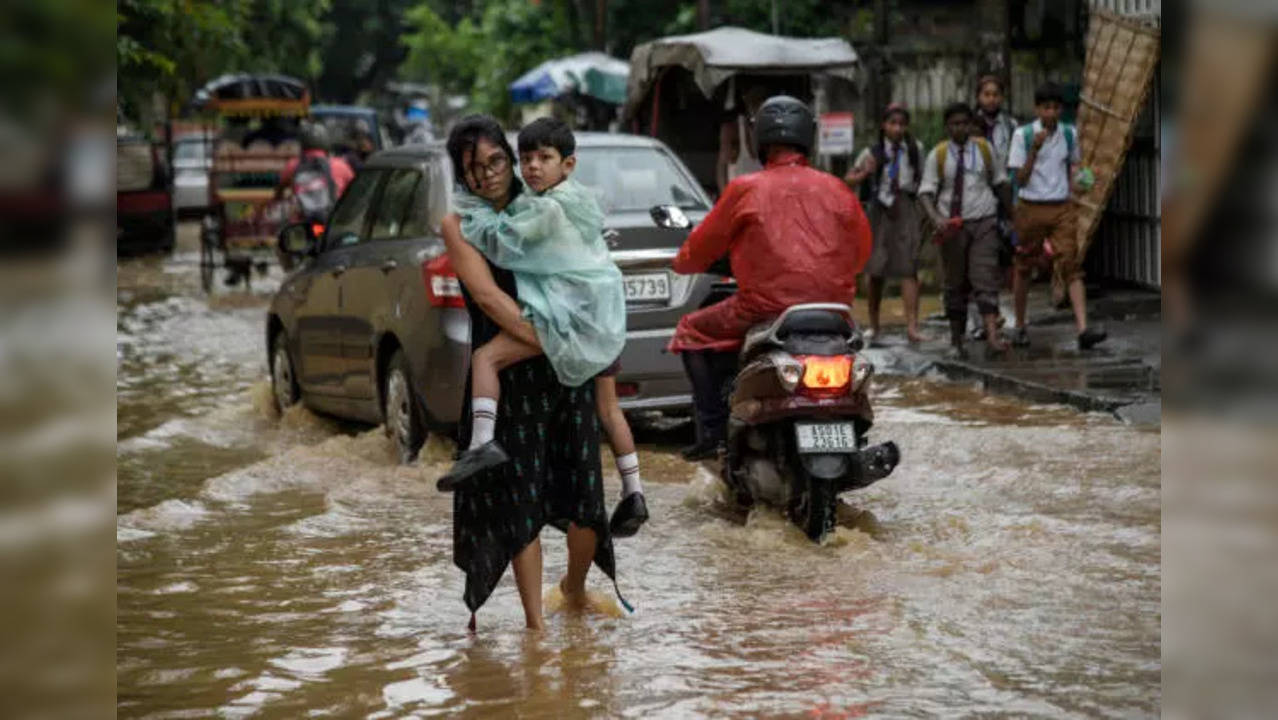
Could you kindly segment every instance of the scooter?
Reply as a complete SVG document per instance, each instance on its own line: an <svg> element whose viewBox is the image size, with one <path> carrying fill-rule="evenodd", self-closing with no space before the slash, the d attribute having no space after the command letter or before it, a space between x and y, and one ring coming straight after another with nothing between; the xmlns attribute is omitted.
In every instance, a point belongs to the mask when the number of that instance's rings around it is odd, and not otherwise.
<svg viewBox="0 0 1278 720"><path fill-rule="evenodd" d="M746 337L729 399L730 415L722 477L740 505L749 506L758 501L783 509L813 542L819 542L834 528L838 494L864 488L890 475L900 461L900 450L892 441L870 446L867 438L874 416L866 390L875 368L859 353L864 344L848 305L840 303L815 303L791 306L772 322L753 328ZM675 206L652 208L653 219L662 227L690 227L685 217Z"/></svg>

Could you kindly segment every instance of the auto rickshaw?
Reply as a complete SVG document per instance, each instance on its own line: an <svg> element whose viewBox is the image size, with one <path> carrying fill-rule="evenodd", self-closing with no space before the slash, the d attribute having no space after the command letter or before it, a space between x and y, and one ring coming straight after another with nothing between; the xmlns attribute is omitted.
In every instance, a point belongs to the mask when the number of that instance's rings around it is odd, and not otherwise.
<svg viewBox="0 0 1278 720"><path fill-rule="evenodd" d="M207 156L212 158L209 173L209 212L204 218L201 230L201 278L204 289L210 292L217 266L227 268L226 284L251 283L252 271L265 272L273 255L285 261L274 251L278 229L288 221L292 209L288 199L275 197L282 173L289 161L300 156L300 120L309 114L311 97L303 81L286 76L238 74L219 77L198 90L191 105L211 119L217 131L209 135Z"/></svg>
<svg viewBox="0 0 1278 720"><path fill-rule="evenodd" d="M841 38L800 39L764 34L737 27L725 26L707 32L661 38L636 46L631 55L626 104L621 113L621 127L626 131L660 138L681 157L710 195L718 195L716 172L721 124L742 112L744 94L751 85L763 85L768 95L789 94L813 105L818 115L830 112L850 112L857 101L858 56L849 43Z"/></svg>

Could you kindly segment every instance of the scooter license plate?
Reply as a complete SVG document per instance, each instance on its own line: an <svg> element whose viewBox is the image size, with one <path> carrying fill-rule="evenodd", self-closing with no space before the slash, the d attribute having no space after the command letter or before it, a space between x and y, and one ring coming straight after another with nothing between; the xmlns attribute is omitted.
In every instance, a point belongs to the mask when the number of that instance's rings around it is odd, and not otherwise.
<svg viewBox="0 0 1278 720"><path fill-rule="evenodd" d="M853 452L857 450L854 424L850 422L840 423L818 423L806 424L800 423L795 425L798 451L805 454Z"/></svg>

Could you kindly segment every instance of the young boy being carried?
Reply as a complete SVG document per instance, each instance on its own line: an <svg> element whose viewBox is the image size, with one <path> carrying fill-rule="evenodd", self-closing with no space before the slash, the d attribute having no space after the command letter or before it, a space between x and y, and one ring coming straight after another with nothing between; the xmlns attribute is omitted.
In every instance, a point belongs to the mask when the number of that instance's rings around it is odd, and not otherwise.
<svg viewBox="0 0 1278 720"><path fill-rule="evenodd" d="M1002 163L984 139L970 137L973 114L971 108L962 102L946 107L944 119L948 140L936 145L925 161L919 190L921 205L938 227L936 241L940 243L944 278L944 302L951 333L951 358L967 358L963 345L969 296L974 298L985 325L987 347L1000 352L1008 348L998 333L998 293L1003 281L998 257L1000 240L997 229L997 214L1000 202L1006 209L1010 204L1009 182Z"/></svg>
<svg viewBox="0 0 1278 720"><path fill-rule="evenodd" d="M1078 347L1085 350L1103 341L1107 335L1103 330L1087 326L1085 288L1077 235L1077 215L1071 195L1071 181L1081 158L1075 128L1059 121L1063 105L1063 91L1054 83L1046 83L1035 92L1035 122L1018 128L1010 148L1008 164L1016 173L1019 200L1013 218L1018 240L1014 262L1013 289L1016 320L1012 338L1013 345L1027 346L1026 309L1030 271L1048 255L1052 260L1054 286L1066 289L1075 318Z"/></svg>
<svg viewBox="0 0 1278 720"><path fill-rule="evenodd" d="M632 536L648 518L632 434L618 403L615 382L625 338L625 303L620 272L611 260L602 232L604 217L592 192L569 177L575 165L575 138L564 122L544 117L526 126L517 137L521 176L531 192L520 193L500 215L486 203L458 189L456 202L463 236L497 266L514 272L519 302L539 341L535 346L502 332L472 353L472 432L470 446L437 485L441 491L452 491L465 484L481 470L508 462L507 454L493 438L500 390L498 372L522 361L545 353L562 384L575 387L588 382L595 382L597 412L609 438L622 484L622 498L610 521L611 534L620 537Z"/></svg>

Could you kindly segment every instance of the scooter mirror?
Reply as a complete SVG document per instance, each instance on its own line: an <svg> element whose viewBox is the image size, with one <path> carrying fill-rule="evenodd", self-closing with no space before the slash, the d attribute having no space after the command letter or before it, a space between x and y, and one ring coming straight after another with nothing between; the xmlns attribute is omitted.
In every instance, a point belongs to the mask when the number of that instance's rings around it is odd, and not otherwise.
<svg viewBox="0 0 1278 720"><path fill-rule="evenodd" d="M855 329L848 341L848 347L853 353L860 352L864 347L864 341L862 333L859 329Z"/></svg>
<svg viewBox="0 0 1278 720"><path fill-rule="evenodd" d="M688 228L692 223L677 205L657 205L650 208L650 214L656 224L660 227L668 229L681 229Z"/></svg>

